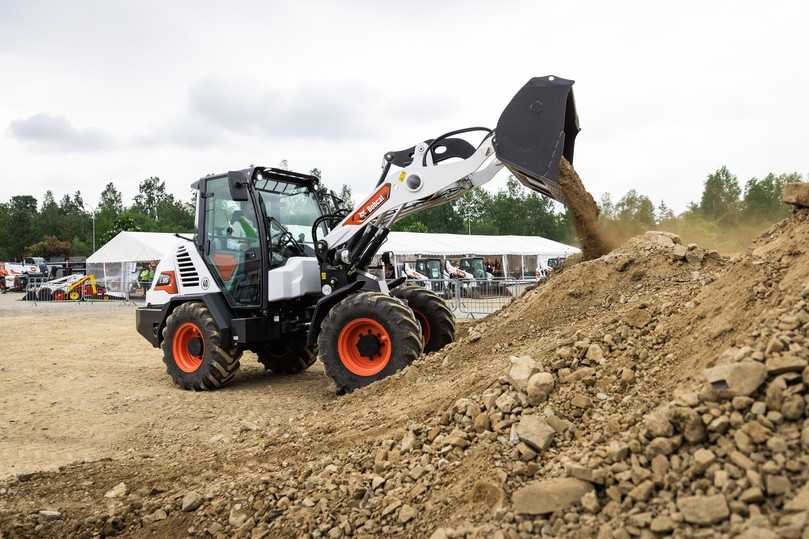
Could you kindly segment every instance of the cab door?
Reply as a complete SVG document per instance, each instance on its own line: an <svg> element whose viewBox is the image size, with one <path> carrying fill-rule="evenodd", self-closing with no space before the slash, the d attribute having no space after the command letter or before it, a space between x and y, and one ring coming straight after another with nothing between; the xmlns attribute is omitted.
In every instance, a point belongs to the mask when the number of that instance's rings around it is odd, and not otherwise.
<svg viewBox="0 0 809 539"><path fill-rule="evenodd" d="M203 255L210 269L214 274L231 306L239 308L261 306L261 267L259 223L252 200L234 200L227 176L207 178L201 196L205 213L201 214L203 234Z"/></svg>

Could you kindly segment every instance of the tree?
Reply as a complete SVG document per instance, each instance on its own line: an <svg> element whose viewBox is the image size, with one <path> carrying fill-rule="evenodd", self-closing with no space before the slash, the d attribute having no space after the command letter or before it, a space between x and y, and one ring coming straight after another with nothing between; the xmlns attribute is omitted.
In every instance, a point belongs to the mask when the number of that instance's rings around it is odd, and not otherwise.
<svg viewBox="0 0 809 539"><path fill-rule="evenodd" d="M677 219L672 209L668 207L665 201L661 201L656 210L656 219L657 223L661 223L667 221L671 221Z"/></svg>
<svg viewBox="0 0 809 539"><path fill-rule="evenodd" d="M72 245L70 241L60 240L53 236L48 236L41 240L29 246L25 249L25 254L29 256L50 257L57 257L55 256L67 257L71 255L72 249Z"/></svg>
<svg viewBox="0 0 809 539"><path fill-rule="evenodd" d="M340 191L339 197L344 203L344 207L348 209L354 209L354 202L352 198L352 190L350 186L346 184L343 184Z"/></svg>
<svg viewBox="0 0 809 539"><path fill-rule="evenodd" d="M475 225L475 231L479 233L478 226L484 218L487 213L491 211L492 199L491 195L486 191L482 189L474 189L466 192L455 204L457 213L466 224L466 232L471 235L473 224Z"/></svg>
<svg viewBox="0 0 809 539"><path fill-rule="evenodd" d="M742 212L745 218L755 222L768 221L774 221L782 218L787 215L788 209L782 200L783 186L788 183L801 182L801 174L796 173L775 175L770 173L761 180L754 178L749 179L745 186Z"/></svg>
<svg viewBox="0 0 809 539"><path fill-rule="evenodd" d="M740 197L741 191L737 177L730 172L727 167L723 166L706 178L699 208L701 213L707 218L719 222L733 223L737 219L740 208Z"/></svg>
<svg viewBox="0 0 809 539"><path fill-rule="evenodd" d="M150 177L139 183L139 192L134 199L134 204L135 208L141 211L146 215L155 221L159 220L158 210L160 206L167 198L165 183L158 177Z"/></svg>
<svg viewBox="0 0 809 539"><path fill-rule="evenodd" d="M113 217L119 215L123 210L123 205L122 196L113 182L109 182L105 187L100 196L99 204L97 209L99 213L105 213Z"/></svg>
<svg viewBox="0 0 809 539"><path fill-rule="evenodd" d="M102 244L109 242L112 239L119 233L123 231L141 231L142 229L136 222L131 213L127 211L116 217L110 228L105 231L100 237L100 240Z"/></svg>
<svg viewBox="0 0 809 539"><path fill-rule="evenodd" d="M651 200L646 196L638 194L634 189L626 193L615 206L614 214L616 219L625 223L634 223L638 225L642 228L649 228L655 225L654 205Z"/></svg>
<svg viewBox="0 0 809 539"><path fill-rule="evenodd" d="M30 195L12 196L8 206L7 231L6 241L8 254L12 257L17 258L21 258L24 253L25 247L35 242L36 238L35 220L38 216L37 207L37 200Z"/></svg>

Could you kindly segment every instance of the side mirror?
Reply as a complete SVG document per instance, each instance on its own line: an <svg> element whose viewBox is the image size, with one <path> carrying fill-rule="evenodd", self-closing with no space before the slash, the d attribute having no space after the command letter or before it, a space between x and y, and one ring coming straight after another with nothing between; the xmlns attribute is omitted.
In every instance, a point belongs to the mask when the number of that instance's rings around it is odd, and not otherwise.
<svg viewBox="0 0 809 539"><path fill-rule="evenodd" d="M381 261L386 265L392 265L393 255L392 251L387 251L382 253L381 257Z"/></svg>
<svg viewBox="0 0 809 539"><path fill-rule="evenodd" d="M231 199L238 202L249 201L248 186L249 179L248 175L241 171L230 171L228 174L228 180Z"/></svg>

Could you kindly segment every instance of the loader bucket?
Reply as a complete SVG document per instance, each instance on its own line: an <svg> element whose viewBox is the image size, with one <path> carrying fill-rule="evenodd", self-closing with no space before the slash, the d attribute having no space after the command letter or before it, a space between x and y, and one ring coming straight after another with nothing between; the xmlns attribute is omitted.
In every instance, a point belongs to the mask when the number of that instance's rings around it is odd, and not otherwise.
<svg viewBox="0 0 809 539"><path fill-rule="evenodd" d="M574 81L552 76L533 78L516 94L500 116L495 131L494 145L497 157L514 175L526 187L556 200L562 201L558 179L560 158L564 156L572 164L575 137L580 132L572 89Z"/></svg>

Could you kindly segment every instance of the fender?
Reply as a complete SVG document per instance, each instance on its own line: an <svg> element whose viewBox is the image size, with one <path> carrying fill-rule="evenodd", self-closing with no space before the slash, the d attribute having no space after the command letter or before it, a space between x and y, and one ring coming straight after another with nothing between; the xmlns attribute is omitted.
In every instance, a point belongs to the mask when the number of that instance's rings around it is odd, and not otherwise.
<svg viewBox="0 0 809 539"><path fill-rule="evenodd" d="M234 316L223 294L219 293L196 294L172 297L166 304L153 306L149 305L136 309L136 330L155 347L160 347L162 339L162 332L168 317L177 306L190 301L202 301L206 306L214 319L218 329L222 334L225 342L229 342L231 331L231 321Z"/></svg>
<svg viewBox="0 0 809 539"><path fill-rule="evenodd" d="M314 313L311 320L307 337L307 346L312 347L316 345L322 321L334 305L349 295L358 291L365 286L365 281L357 280L332 292L332 294L323 297L317 302Z"/></svg>

